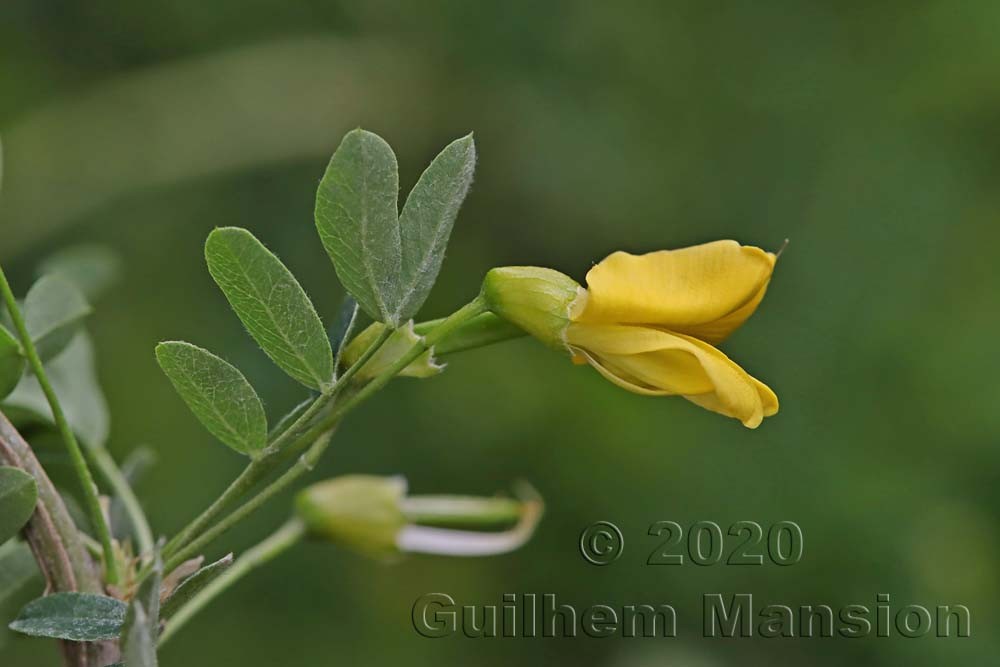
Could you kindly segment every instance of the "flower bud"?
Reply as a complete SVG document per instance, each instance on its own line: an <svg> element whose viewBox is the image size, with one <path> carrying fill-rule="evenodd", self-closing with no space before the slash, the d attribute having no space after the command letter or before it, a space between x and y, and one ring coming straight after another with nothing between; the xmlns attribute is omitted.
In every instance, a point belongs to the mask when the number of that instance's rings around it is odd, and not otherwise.
<svg viewBox="0 0 1000 667"><path fill-rule="evenodd" d="M522 485L518 499L498 497L486 498L462 496L406 496L406 481L400 477L381 477L362 475L350 475L321 482L302 491L296 499L296 511L312 537L328 541L375 556L390 557L404 553L418 553L458 556L479 556L505 553L520 547L531 537L543 511L542 501L530 487Z"/></svg>
<svg viewBox="0 0 1000 667"><path fill-rule="evenodd" d="M410 350L422 338L414 331L414 323L410 321L392 333L387 340L353 377L357 381L368 381L380 375L391 367L396 361ZM376 322L357 335L344 349L342 359L344 366L348 367L355 363L378 337L384 329L384 324ZM444 366L436 361L433 350L428 350L402 370L399 375L408 377L425 378L438 374L443 370Z"/></svg>
<svg viewBox="0 0 1000 667"><path fill-rule="evenodd" d="M407 483L402 477L383 477L364 475L347 475L315 484L302 491L296 499L296 509L311 535L374 555L388 556L397 552L396 537L407 522L401 508L401 502L406 493Z"/></svg>
<svg viewBox="0 0 1000 667"><path fill-rule="evenodd" d="M489 270L483 283L482 296L492 312L523 329L536 338L550 346L562 350L566 349L563 334L570 320L569 315L571 307L583 288L571 278L555 270L538 267L501 267Z"/></svg>

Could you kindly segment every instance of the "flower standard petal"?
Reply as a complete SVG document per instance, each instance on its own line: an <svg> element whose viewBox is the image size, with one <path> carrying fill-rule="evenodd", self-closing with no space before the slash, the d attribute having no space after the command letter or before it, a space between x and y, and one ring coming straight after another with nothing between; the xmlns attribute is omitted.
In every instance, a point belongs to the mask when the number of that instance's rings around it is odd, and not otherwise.
<svg viewBox="0 0 1000 667"><path fill-rule="evenodd" d="M658 251L640 256L617 251L592 268L587 275L587 296L579 300L570 316L577 322L657 325L676 330L708 324L737 313L736 322L741 323L752 313L773 270L775 256L756 247L742 246L734 241L718 241L682 249ZM740 310L749 305L749 313Z"/></svg>

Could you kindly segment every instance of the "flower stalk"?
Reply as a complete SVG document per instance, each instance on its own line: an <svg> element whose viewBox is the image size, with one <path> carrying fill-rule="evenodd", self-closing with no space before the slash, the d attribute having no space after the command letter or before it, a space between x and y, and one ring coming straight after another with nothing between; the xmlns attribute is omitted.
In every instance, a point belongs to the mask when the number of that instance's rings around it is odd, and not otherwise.
<svg viewBox="0 0 1000 667"><path fill-rule="evenodd" d="M169 641L197 614L212 601L249 573L278 557L300 541L305 533L304 525L298 519L292 519L270 536L247 551L225 571L179 609L169 620L159 638L158 645L161 647Z"/></svg>

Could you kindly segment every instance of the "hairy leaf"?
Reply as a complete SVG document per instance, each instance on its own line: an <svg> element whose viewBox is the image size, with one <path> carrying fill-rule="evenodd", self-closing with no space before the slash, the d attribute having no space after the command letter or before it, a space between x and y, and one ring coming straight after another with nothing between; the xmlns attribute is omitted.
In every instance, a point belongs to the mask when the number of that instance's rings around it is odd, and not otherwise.
<svg viewBox="0 0 1000 667"><path fill-rule="evenodd" d="M402 243L401 284L402 290L395 321L404 321L414 316L423 304L436 281L455 219L471 184L475 168L476 154L473 138L471 134L449 144L426 169L409 195L400 217L400 227Z"/></svg>
<svg viewBox="0 0 1000 667"><path fill-rule="evenodd" d="M390 146L376 134L358 129L346 135L332 157L317 191L315 211L316 226L322 243L334 265L339 279L350 294L355 297L363 310L374 319L396 325L399 321L397 317L401 260L401 240L397 213L399 189L397 160Z"/></svg>
<svg viewBox="0 0 1000 667"><path fill-rule="evenodd" d="M24 372L26 361L18 341L6 328L0 325L0 400L7 396L16 386Z"/></svg>
<svg viewBox="0 0 1000 667"><path fill-rule="evenodd" d="M10 467L0 467L0 545L16 535L30 518L34 511L37 500L37 486L34 478L29 474L19 469Z"/></svg>
<svg viewBox="0 0 1000 667"><path fill-rule="evenodd" d="M310 388L321 389L329 385L334 375L332 351L321 321L307 295L288 269L247 230L229 227L216 229L208 237L205 252L209 270L243 324L268 356L288 374Z"/></svg>
<svg viewBox="0 0 1000 667"><path fill-rule="evenodd" d="M127 607L123 601L101 595L73 592L63 592L35 599L23 608L16 619L9 626L12 630L27 635L75 641L97 641L114 639L119 636L124 622Z"/></svg>
<svg viewBox="0 0 1000 667"><path fill-rule="evenodd" d="M84 445L93 446L102 446L106 443L109 431L109 413L103 393L97 380L92 342L85 330L76 335L67 348L47 365L47 373L71 426ZM29 417L53 424L51 409L34 375L25 375L14 391L3 402L5 409L14 408L14 413L20 411Z"/></svg>
<svg viewBox="0 0 1000 667"><path fill-rule="evenodd" d="M43 362L50 360L64 350L79 330L84 318L92 312L82 292L61 276L47 275L39 279L29 290L25 298L23 309L26 326L39 355Z"/></svg>
<svg viewBox="0 0 1000 667"><path fill-rule="evenodd" d="M239 370L219 357L201 348L186 342L171 341L160 343L156 348L156 356L160 366L184 401L199 420L214 436L236 451L253 456L266 446L267 434L267 422L263 406L256 392Z"/></svg>

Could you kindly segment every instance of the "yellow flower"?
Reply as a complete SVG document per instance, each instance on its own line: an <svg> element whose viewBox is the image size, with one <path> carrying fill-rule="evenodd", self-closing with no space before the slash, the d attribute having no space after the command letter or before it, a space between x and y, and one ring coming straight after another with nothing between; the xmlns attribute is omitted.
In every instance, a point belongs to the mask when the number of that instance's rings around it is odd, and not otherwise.
<svg viewBox="0 0 1000 667"><path fill-rule="evenodd" d="M762 249L726 240L675 250L657 251L640 256L617 251L588 271L586 290L560 272L534 267L505 267L492 270L486 277L483 293L492 310L548 344L568 350L576 363L589 363L607 379L632 392L648 395L679 395L707 409L738 419L748 428L757 428L765 417L778 412L778 400L774 393L715 347L749 318L763 299L777 256Z"/></svg>

